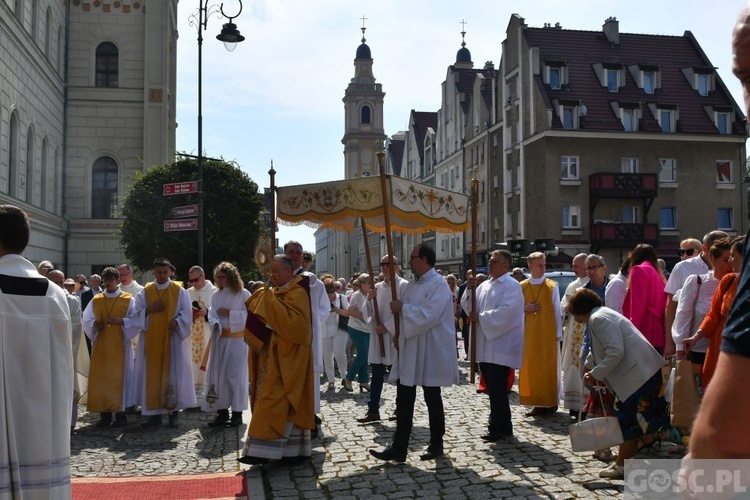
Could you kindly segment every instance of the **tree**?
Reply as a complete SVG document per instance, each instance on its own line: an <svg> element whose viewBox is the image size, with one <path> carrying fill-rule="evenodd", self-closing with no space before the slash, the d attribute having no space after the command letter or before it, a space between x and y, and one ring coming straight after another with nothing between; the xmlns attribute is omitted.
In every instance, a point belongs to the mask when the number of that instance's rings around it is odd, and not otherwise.
<svg viewBox="0 0 750 500"><path fill-rule="evenodd" d="M123 205L123 223L121 233L121 245L126 256L134 266L142 270L150 269L155 258L166 257L177 267L180 277L187 277L188 269L198 263L198 231L165 232L163 220L174 219L171 211L173 207L198 204L198 194L163 196L163 185L167 183L197 181L197 162L193 159L183 159L173 164L153 167L138 173ZM263 197L258 191L258 185L238 168L225 162L203 159L204 223L204 268L209 279L214 268L220 261L229 261L236 265L245 279L257 275L254 259L254 251L259 234L265 229L262 221Z"/></svg>

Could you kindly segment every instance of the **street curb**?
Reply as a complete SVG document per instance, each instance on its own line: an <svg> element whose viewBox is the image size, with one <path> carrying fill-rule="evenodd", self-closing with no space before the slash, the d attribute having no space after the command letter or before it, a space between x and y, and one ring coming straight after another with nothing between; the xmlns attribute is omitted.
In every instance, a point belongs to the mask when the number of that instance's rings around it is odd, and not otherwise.
<svg viewBox="0 0 750 500"><path fill-rule="evenodd" d="M248 493L248 499L257 500L265 500L265 494L261 468L259 467L254 467L245 471L246 488Z"/></svg>

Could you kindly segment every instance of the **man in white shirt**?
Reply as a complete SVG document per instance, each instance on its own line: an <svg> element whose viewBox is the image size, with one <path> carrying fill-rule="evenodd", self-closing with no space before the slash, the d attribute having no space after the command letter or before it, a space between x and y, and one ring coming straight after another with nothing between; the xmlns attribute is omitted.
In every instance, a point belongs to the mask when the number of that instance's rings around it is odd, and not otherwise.
<svg viewBox="0 0 750 500"><path fill-rule="evenodd" d="M712 267L708 254L709 250L714 243L720 239L728 237L727 233L719 230L715 230L706 234L703 238L703 246L702 251L698 256L681 261L676 264L671 272L665 288L668 298L665 317L665 322L666 340L664 352L664 357L667 358L675 354L675 345L672 336L672 326L674 322L678 302L675 296L683 286L687 278L692 275L698 275L707 273Z"/></svg>
<svg viewBox="0 0 750 500"><path fill-rule="evenodd" d="M0 432L4 438L0 442L0 484L4 484L3 497L71 499L69 419L73 389L73 359L71 345L70 313L63 290L38 273L33 264L21 256L30 238L30 227L27 215L18 207L0 204L0 338L2 342L4 361L0 370Z"/></svg>
<svg viewBox="0 0 750 500"><path fill-rule="evenodd" d="M492 252L488 262L490 278L477 286L476 297L476 311L472 311L470 293L464 293L461 302L461 306L477 325L477 337L476 341L477 357L487 387L486 391L490 400L490 412L488 433L482 436L483 440L491 442L513 435L510 406L508 398L507 381L510 369L519 369L522 361L524 329L524 297L519 282L509 274L512 264L512 255L506 250L497 250ZM467 289L471 290L476 284L476 278L469 276Z"/></svg>
<svg viewBox="0 0 750 500"><path fill-rule="evenodd" d="M563 318L563 333L562 354L563 386L564 408L569 410L571 418L576 418L578 412L584 405L589 391L584 389L580 373L580 357L585 325L577 322L568 312L567 307L568 301L574 292L588 283L589 279L587 274L586 265L587 253L579 253L573 258L572 269L577 278L569 284L560 303L560 307Z"/></svg>
<svg viewBox="0 0 750 500"><path fill-rule="evenodd" d="M410 267L415 277L407 286L401 299L390 302L392 313L400 315L401 330L397 339L399 355L391 370L390 379L397 380L397 426L392 445L382 451L369 450L371 455L380 460L402 462L406 460L412 425L417 386L422 386L429 417L430 443L425 453L419 457L423 460L432 460L443 455L443 438L445 431L444 410L440 387L448 387L457 384L459 380L457 359L455 351L455 335L452 294L443 277L434 270L436 259L434 249L420 243L413 249L410 256Z"/></svg>
<svg viewBox="0 0 750 500"><path fill-rule="evenodd" d="M314 409L316 426L312 433L312 438L316 438L320 431L319 427L321 423L319 415L321 411L320 406L320 378L324 370L322 351L322 329L330 311L330 303L323 283L313 273L305 271L303 259L304 259L302 245L296 241L289 241L284 246L284 254L291 259L295 275L300 274L307 278L309 284L311 313L312 317L312 342L314 381L313 387L314 393Z"/></svg>
<svg viewBox="0 0 750 500"><path fill-rule="evenodd" d="M194 383L196 395L198 403L203 398L206 376L204 360L206 361L206 349L211 333L211 327L208 316L212 298L217 289L206 277L203 268L199 266L192 266L189 271L189 281L191 286L187 291L192 305L193 315L190 338L189 340Z"/></svg>

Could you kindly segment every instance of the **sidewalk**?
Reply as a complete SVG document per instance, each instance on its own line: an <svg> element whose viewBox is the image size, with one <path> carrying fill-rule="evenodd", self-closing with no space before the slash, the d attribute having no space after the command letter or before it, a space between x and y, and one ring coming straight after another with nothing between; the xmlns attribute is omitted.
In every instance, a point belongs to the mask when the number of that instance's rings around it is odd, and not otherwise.
<svg viewBox="0 0 750 500"><path fill-rule="evenodd" d="M567 431L570 419L566 410L546 417L525 417L526 409L518 406L515 391L511 397L515 438L488 444L479 438L485 433L489 406L487 397L479 394L468 382L468 362L461 361L462 384L442 390L446 416L445 456L435 461L420 461L419 456L428 444L429 434L426 408L418 390L414 425L408 458L405 464L384 463L369 456L368 448L382 449L390 443L396 424L387 420L395 407L395 386L385 385L380 413L386 420L368 425L358 424L355 419L366 412L367 393L347 393L338 383L335 391L322 392L323 436L313 442L313 456L309 462L292 466L277 464L250 467L248 490L253 498L285 499L314 498L361 498L374 499L409 498L592 498L621 497L624 487L623 482L599 479L598 472L607 465L592 458L590 453L571 453ZM72 468L74 477L204 473L237 471L249 468L236 462L247 427L216 429L205 427L215 415L186 410L180 417L180 428L174 429L165 426L145 432L138 427L133 416L130 425L123 429L97 429L93 426L99 415L80 415L72 439ZM656 447L642 452L639 457L674 458L666 452L667 446ZM249 412L245 412L245 420L249 422Z"/></svg>

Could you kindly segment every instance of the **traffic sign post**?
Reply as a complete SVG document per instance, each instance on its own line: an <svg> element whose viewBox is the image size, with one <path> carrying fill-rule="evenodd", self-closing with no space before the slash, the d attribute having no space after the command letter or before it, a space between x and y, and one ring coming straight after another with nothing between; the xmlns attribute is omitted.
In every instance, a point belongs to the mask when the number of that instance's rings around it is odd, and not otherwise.
<svg viewBox="0 0 750 500"><path fill-rule="evenodd" d="M201 187L199 181L192 181L188 182L166 183L163 186L163 195L171 195L184 194L197 193L201 192Z"/></svg>
<svg viewBox="0 0 750 500"><path fill-rule="evenodd" d="M167 232L183 231L198 230L198 218L191 218L188 219L164 220L164 231Z"/></svg>
<svg viewBox="0 0 750 500"><path fill-rule="evenodd" d="M199 214L199 205L195 204L197 205L192 205L176 207L172 208L172 215L174 218L178 218L197 217Z"/></svg>

